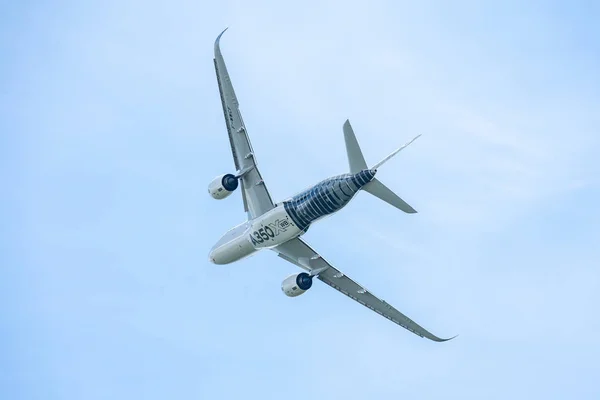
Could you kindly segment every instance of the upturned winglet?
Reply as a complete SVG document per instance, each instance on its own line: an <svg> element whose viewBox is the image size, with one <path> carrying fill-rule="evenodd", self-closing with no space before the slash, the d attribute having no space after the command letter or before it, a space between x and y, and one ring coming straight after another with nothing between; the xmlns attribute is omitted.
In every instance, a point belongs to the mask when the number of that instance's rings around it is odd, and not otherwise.
<svg viewBox="0 0 600 400"><path fill-rule="evenodd" d="M430 339L437 342L443 342L451 340L459 336L460 335L456 335L450 338L445 339L437 338L433 339L429 337L429 339Z"/></svg>
<svg viewBox="0 0 600 400"><path fill-rule="evenodd" d="M215 41L214 49L215 53L216 56L217 52L220 52L219 44L221 37L228 29L228 27L227 27L219 34Z"/></svg>

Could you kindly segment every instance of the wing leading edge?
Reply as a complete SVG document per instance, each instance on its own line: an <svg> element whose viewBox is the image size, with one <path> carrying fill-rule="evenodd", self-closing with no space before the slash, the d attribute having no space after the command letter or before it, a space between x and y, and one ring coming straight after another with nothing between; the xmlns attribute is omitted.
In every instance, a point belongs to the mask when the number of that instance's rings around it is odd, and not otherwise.
<svg viewBox="0 0 600 400"><path fill-rule="evenodd" d="M245 210L250 219L263 214L274 207L272 199L257 167L256 157L249 139L239 108L239 104L220 49L220 39L226 29L216 39L214 47L214 63L223 110L234 163L238 172L245 171L244 175L240 178L242 196Z"/></svg>
<svg viewBox="0 0 600 400"><path fill-rule="evenodd" d="M378 298L361 285L356 282L334 267L325 260L307 244L301 238L296 238L272 249L282 258L308 271L320 271L318 275L318 279L361 304L397 324L419 336L424 337L437 342L442 342L450 340L454 338L443 339L434 335L416 323L386 302Z"/></svg>

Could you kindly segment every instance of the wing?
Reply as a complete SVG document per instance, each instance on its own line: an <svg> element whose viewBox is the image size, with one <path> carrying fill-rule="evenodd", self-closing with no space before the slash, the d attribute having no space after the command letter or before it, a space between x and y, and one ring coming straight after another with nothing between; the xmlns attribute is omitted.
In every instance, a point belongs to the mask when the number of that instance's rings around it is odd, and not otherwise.
<svg viewBox="0 0 600 400"><path fill-rule="evenodd" d="M318 279L370 309L397 324L405 328L419 336L427 338L437 342L443 342L451 339L442 339L434 335L416 323L383 300L379 299L362 286L348 277L330 264L325 260L300 238L296 238L274 248L280 257L310 272L317 274Z"/></svg>
<svg viewBox="0 0 600 400"><path fill-rule="evenodd" d="M221 99L230 143L235 166L239 174L244 173L241 179L241 189L245 210L251 218L261 215L274 207L273 202L257 167L256 158L240 113L239 106L224 60L221 53L219 43L224 30L216 39L214 49L215 55L214 62Z"/></svg>

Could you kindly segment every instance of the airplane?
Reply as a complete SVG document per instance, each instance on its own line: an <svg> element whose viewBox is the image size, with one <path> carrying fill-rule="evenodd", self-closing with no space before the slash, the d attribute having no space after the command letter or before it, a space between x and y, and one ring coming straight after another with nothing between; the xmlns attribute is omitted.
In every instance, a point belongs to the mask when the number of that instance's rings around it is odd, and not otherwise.
<svg viewBox="0 0 600 400"><path fill-rule="evenodd" d="M238 101L220 49L220 39L226 29L216 39L214 47L214 63L223 110L236 172L219 175L208 185L208 193L215 199L224 199L240 187L244 207L248 220L226 232L210 251L209 261L218 265L228 264L245 258L263 249L270 249L283 259L301 268L305 271L291 275L284 279L281 287L284 294L290 297L296 297L311 289L314 277L391 321L422 337L438 342L443 342L454 338L442 339L432 334L383 300L379 299L364 287L333 266L307 244L301 237L315 221L343 209L362 189L406 213L417 213L414 209L376 178L377 169L421 135L416 137L373 166L368 167L349 121L345 121L343 128L349 166L349 173L328 178L286 200L276 203L272 199L258 169L256 157L240 112Z"/></svg>

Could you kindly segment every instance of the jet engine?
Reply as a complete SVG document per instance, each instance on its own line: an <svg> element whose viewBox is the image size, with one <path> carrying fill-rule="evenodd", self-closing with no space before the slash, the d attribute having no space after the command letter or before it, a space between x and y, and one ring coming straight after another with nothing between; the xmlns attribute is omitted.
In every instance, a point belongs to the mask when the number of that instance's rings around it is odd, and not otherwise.
<svg viewBox="0 0 600 400"><path fill-rule="evenodd" d="M289 297L295 297L300 295L307 291L312 285L312 276L304 272L292 275L291 275L285 279L282 283L282 291Z"/></svg>
<svg viewBox="0 0 600 400"><path fill-rule="evenodd" d="M224 199L237 189L238 185L238 179L234 175L230 174L225 174L218 176L209 184L208 189L209 194L215 199Z"/></svg>

